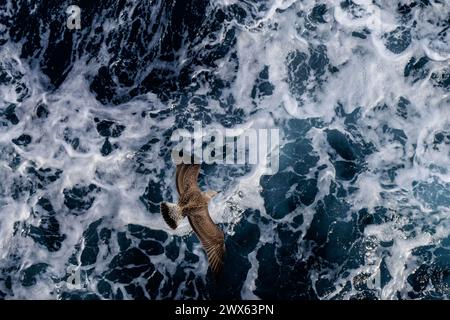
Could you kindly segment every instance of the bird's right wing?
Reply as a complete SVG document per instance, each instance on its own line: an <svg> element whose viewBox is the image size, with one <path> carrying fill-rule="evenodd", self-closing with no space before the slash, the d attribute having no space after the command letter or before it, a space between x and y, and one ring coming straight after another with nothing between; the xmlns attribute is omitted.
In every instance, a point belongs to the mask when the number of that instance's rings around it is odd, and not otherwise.
<svg viewBox="0 0 450 320"><path fill-rule="evenodd" d="M216 274L219 274L223 266L225 253L224 234L212 220L209 215L207 208L204 208L200 214L191 215L188 217L191 225L194 231L197 235L205 250L206 251L211 270Z"/></svg>

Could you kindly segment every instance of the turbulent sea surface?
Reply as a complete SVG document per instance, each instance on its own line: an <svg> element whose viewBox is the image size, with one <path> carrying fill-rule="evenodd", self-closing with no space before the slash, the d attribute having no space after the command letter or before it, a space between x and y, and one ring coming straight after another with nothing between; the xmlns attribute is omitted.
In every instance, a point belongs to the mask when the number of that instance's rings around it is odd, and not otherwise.
<svg viewBox="0 0 450 320"><path fill-rule="evenodd" d="M449 299L450 295L450 6L449 0L348 0L344 1L242 0L134 0L68 1L0 0L0 298L9 299L386 299ZM170 137L176 128L192 128L194 121L201 121L205 128L280 128L280 169L277 174L263 177L259 166L203 165L200 180L201 187L223 191L210 205L211 215L225 232L227 255L223 277L217 283L211 276L204 251L186 221L176 233L167 228L158 210L161 200L177 201ZM68 6L77 4L81 9L81 30L66 27Z"/></svg>

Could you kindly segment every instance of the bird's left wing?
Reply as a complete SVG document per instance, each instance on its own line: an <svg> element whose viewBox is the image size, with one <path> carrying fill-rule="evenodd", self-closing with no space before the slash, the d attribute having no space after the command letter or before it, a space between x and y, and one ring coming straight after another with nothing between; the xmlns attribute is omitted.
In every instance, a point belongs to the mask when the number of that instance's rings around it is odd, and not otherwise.
<svg viewBox="0 0 450 320"><path fill-rule="evenodd" d="M178 164L176 168L176 185L178 193L181 195L188 190L192 188L199 189L197 180L200 170L200 164Z"/></svg>

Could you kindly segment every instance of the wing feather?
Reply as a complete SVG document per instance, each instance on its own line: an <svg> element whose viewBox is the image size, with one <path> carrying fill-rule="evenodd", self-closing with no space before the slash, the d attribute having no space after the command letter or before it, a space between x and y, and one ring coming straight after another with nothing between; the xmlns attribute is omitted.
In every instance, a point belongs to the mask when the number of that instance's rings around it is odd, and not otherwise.
<svg viewBox="0 0 450 320"><path fill-rule="evenodd" d="M211 270L216 274L220 273L223 266L225 253L224 236L222 231L218 227L212 220L209 215L207 208L204 208L197 214L189 216L189 221L194 231L198 237L203 246L206 251Z"/></svg>
<svg viewBox="0 0 450 320"><path fill-rule="evenodd" d="M184 164L178 164L176 168L176 185L178 194L180 195L183 193L182 184L184 173L185 168L186 168Z"/></svg>
<svg viewBox="0 0 450 320"><path fill-rule="evenodd" d="M200 171L200 164L178 164L176 170L176 182L177 190L180 195L192 188L199 190L197 179Z"/></svg>

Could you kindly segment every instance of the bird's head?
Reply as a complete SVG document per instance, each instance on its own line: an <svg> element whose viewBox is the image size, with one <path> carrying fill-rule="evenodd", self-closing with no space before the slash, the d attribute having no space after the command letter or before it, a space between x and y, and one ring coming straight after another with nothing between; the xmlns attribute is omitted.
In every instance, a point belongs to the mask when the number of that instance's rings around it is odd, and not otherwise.
<svg viewBox="0 0 450 320"><path fill-rule="evenodd" d="M205 195L208 199L209 200L210 200L219 193L220 192L218 192L214 190L209 190L204 193Z"/></svg>

